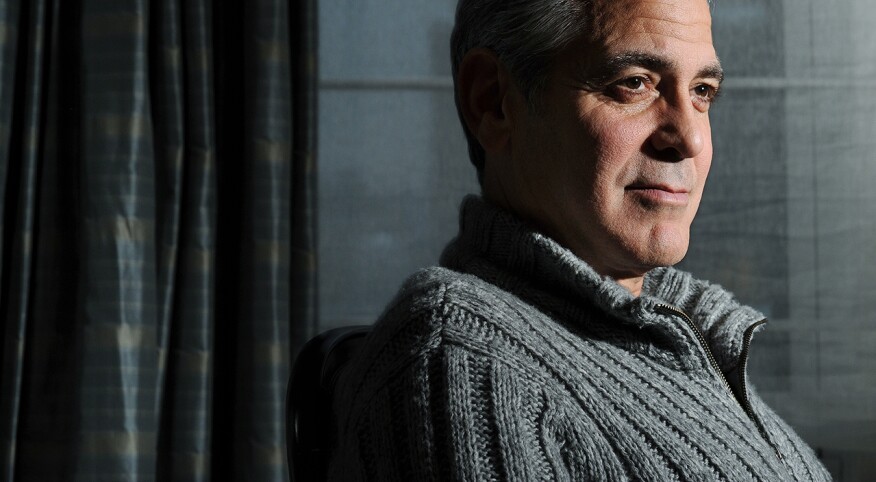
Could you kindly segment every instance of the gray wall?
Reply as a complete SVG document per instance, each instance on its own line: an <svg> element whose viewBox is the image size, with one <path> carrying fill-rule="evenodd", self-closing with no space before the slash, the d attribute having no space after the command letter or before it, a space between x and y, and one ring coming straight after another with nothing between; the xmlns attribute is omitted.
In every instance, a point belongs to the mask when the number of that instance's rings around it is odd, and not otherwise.
<svg viewBox="0 0 876 482"><path fill-rule="evenodd" d="M728 75L725 94L713 110L715 158L703 205L694 226L691 252L681 266L701 277L721 283L770 316L770 327L755 338L751 374L761 393L820 453L838 480L870 480L876 469L876 409L876 188L876 32L876 0L713 0L715 42ZM456 232L456 209L463 194L478 191L452 101L447 44L456 0L324 0L320 2L319 248L320 310L322 328L373 321L407 275L419 267L434 264L443 246Z"/></svg>
<svg viewBox="0 0 876 482"><path fill-rule="evenodd" d="M474 171L467 159L467 149L457 118L451 89L448 45L456 1L442 0L336 0L320 2L320 61L319 162L320 316L323 327L372 322L406 277L418 268L435 264L440 251L456 232L458 204L465 193L478 191Z"/></svg>

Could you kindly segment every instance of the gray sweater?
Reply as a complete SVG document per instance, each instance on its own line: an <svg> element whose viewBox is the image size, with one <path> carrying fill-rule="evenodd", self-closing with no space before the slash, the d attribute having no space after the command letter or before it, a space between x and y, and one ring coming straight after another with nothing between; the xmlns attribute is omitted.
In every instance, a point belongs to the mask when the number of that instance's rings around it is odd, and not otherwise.
<svg viewBox="0 0 876 482"><path fill-rule="evenodd" d="M737 481L830 480L830 476L808 446L758 397L744 376L750 335L762 325L763 315L739 303L721 287L693 279L689 274L670 268L655 269L646 276L642 295L636 298L612 280L600 276L568 250L476 197L468 197L462 205L460 235L445 249L440 266L412 275L376 324L364 348L341 379L341 394L337 403L339 448L331 466L331 480L406 481L410 480Z"/></svg>

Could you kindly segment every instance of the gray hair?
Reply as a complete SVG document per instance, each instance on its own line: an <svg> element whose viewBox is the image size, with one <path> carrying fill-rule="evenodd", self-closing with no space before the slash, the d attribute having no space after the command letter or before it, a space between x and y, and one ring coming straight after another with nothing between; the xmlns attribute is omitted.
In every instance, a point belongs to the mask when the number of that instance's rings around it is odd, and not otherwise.
<svg viewBox="0 0 876 482"><path fill-rule="evenodd" d="M592 0L459 0L456 11L455 24L451 38L451 59L455 93L459 66L468 51L480 47L492 50L508 70L532 110L537 110L538 95L545 85L549 69L555 55L583 32L587 24L587 7ZM470 159L477 169L479 179L482 183L485 153L478 141L467 128L460 112L458 91L455 96L457 108L468 143Z"/></svg>

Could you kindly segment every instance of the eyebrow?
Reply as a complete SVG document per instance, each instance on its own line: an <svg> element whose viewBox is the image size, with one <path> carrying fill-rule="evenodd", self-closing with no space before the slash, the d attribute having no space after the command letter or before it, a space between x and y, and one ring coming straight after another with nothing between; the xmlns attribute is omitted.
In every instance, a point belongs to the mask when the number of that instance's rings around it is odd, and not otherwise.
<svg viewBox="0 0 876 482"><path fill-rule="evenodd" d="M640 67L657 72L677 69L677 63L669 59L644 52L632 52L625 52L608 57L595 72L586 73L587 83L593 85L604 85L628 68L635 67ZM710 78L715 79L721 84L724 79L724 72L719 61L715 61L701 68L696 74L696 78Z"/></svg>

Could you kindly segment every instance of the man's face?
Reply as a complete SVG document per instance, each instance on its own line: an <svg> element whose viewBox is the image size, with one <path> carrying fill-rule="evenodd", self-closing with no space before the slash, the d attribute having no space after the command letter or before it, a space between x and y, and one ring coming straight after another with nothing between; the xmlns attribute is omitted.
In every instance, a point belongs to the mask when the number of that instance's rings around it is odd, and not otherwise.
<svg viewBox="0 0 876 482"><path fill-rule="evenodd" d="M594 25L598 27L559 54L534 111L529 110L521 96L511 103L514 114L508 159L499 165L486 164L485 190L518 213L577 254L600 273L618 279L641 276L653 267L671 265L681 260L687 251L690 225L697 210L711 162L712 148L708 110L722 78L711 36L711 19L707 0L596 0Z"/></svg>

